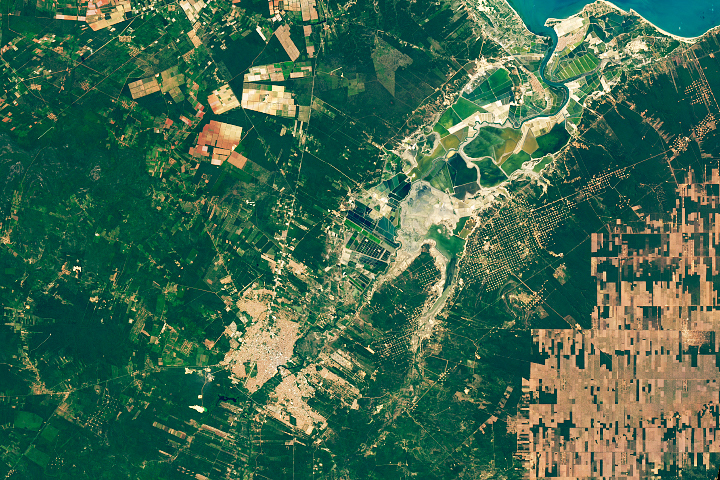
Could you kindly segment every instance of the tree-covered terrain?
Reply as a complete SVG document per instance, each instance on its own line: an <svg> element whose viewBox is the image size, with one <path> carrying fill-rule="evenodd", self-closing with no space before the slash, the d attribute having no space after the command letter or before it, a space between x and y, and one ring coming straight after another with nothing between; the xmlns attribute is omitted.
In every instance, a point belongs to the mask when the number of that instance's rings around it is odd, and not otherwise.
<svg viewBox="0 0 720 480"><path fill-rule="evenodd" d="M584 19L556 51L551 39L531 33L505 1L281 1L83 2L67 4L3 0L0 21L0 300L0 477L8 479L521 479L530 471L521 453L531 365L547 361L533 341L534 329L590 329L598 300L596 279L591 276L591 237L615 224L639 225L652 215L668 220L682 177L717 168L720 149L715 122L720 112L714 93L720 89L720 42L713 31L694 41L675 40L634 15L597 4L578 14ZM710 478L703 464L658 469L656 475ZM548 54L548 78L538 67Z"/></svg>

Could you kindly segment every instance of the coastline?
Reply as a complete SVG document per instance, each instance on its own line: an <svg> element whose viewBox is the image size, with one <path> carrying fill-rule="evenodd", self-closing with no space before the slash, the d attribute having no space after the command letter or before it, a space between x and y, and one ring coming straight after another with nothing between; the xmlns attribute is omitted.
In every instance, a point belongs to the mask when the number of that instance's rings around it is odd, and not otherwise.
<svg viewBox="0 0 720 480"><path fill-rule="evenodd" d="M685 44L691 44L696 42L710 32L720 27L720 25L713 26L698 36L690 37L686 37L673 34L661 28L649 20L632 8L627 11L621 8L609 0L596 0L593 2L587 3L579 10L573 14L562 18L550 17L545 20L544 26L547 28L553 28L547 25L550 22L559 22L582 14L587 7L597 3L601 3L623 14L628 14L636 16L662 34L674 39ZM543 35L530 30L526 22L517 10L511 5L509 0L504 0L505 3L523 23L526 29L538 37Z"/></svg>
<svg viewBox="0 0 720 480"><path fill-rule="evenodd" d="M542 37L542 35L532 31L526 22L517 10L510 4L509 0L502 0L505 4L512 12L518 21L520 21L523 27L527 32L536 37Z"/></svg>
<svg viewBox="0 0 720 480"><path fill-rule="evenodd" d="M536 33L531 30L526 22L520 14L511 4L509 0L503 0L506 5L514 14L517 19L522 22L523 25L526 30L537 37L541 37L541 35Z"/></svg>
<svg viewBox="0 0 720 480"><path fill-rule="evenodd" d="M634 15L664 35L686 44L691 44L696 42L708 33L718 28L718 25L709 29L701 35L693 37L686 37L680 36L670 33L654 24L648 20L632 8L628 11L624 10L608 0L595 0L594 2L584 5L582 9L576 13L568 17L562 19L554 18L548 18L545 23L545 27L552 28L547 24L550 22L559 22L581 15L588 7L598 3L603 4L623 14Z"/></svg>

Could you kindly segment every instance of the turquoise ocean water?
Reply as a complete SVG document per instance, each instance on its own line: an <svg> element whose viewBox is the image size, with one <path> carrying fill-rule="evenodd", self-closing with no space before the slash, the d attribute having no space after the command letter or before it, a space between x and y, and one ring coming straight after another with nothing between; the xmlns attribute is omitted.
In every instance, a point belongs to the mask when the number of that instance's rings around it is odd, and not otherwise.
<svg viewBox="0 0 720 480"><path fill-rule="evenodd" d="M690 37L700 36L710 29L720 24L720 0L617 0L612 2L620 8L627 11L632 9L660 28L670 33L681 36ZM530 30L539 34L547 34L544 24L547 18L565 18L578 12L587 4L593 2L586 0L509 0L510 5L516 10L523 19Z"/></svg>

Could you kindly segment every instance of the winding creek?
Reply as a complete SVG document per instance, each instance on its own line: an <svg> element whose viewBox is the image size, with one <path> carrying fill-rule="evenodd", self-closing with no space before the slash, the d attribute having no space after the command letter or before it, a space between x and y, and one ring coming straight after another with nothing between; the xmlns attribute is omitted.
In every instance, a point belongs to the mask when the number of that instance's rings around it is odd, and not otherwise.
<svg viewBox="0 0 720 480"><path fill-rule="evenodd" d="M527 118L522 121L518 127L524 123L530 120L541 117L551 117L561 111L567 104L570 98L570 91L566 84L567 83L588 74L586 73L574 78L566 80L565 82L557 82L552 80L545 75L545 71L558 43L558 38L554 28L545 27L547 33L551 40L551 45L540 64L538 73L542 80L549 86L556 90L560 90L562 101L558 107L553 111L549 113L542 112L536 115Z"/></svg>

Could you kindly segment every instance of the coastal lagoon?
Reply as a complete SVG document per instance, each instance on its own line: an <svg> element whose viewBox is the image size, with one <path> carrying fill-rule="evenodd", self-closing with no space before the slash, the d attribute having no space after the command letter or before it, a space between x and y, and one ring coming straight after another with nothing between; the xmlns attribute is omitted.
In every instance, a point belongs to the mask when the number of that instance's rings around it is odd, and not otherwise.
<svg viewBox="0 0 720 480"><path fill-rule="evenodd" d="M658 27L672 34L685 37L694 37L702 35L708 30L720 24L720 0L616 0L611 3L626 11L633 10ZM509 4L516 10L531 31L538 34L547 35L547 28L543 25L548 18L565 18L577 13L587 4L593 2L586 0L508 0Z"/></svg>

